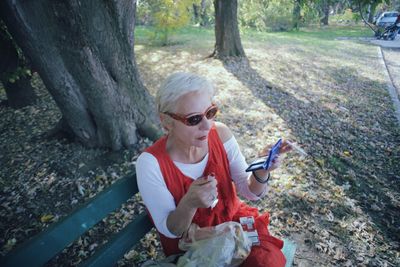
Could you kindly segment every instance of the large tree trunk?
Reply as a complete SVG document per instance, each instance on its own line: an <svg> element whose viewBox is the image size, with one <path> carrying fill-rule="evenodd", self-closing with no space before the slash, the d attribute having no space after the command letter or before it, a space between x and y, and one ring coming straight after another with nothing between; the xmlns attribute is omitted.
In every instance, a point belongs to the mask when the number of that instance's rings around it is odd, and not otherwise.
<svg viewBox="0 0 400 267"><path fill-rule="evenodd" d="M37 0L33 1L13 0L2 0L0 6L1 14L11 33L24 52L28 55L60 109L64 118L71 130L80 141L89 146L109 147L115 150L135 144L138 140L137 132L154 139L159 135L158 122L151 97L140 80L134 58L134 28L136 1L128 0L101 1L89 0Z"/></svg>
<svg viewBox="0 0 400 267"><path fill-rule="evenodd" d="M0 79L4 87L7 97L7 104L14 108L20 108L34 103L37 97L31 84L31 76L24 71L28 70L23 61L19 58L17 50L14 44L8 35L6 30L2 27L0 30Z"/></svg>
<svg viewBox="0 0 400 267"><path fill-rule="evenodd" d="M217 58L232 57L245 57L245 55L241 42L237 18L237 0L232 0L228 1L224 0L214 0L215 16L215 34L216 42L214 51L213 56Z"/></svg>

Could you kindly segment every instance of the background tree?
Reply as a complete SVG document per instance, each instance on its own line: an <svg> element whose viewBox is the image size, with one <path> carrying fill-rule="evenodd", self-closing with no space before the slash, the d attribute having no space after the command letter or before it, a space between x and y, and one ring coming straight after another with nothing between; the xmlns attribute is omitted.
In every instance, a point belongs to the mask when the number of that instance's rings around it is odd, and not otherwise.
<svg viewBox="0 0 400 267"><path fill-rule="evenodd" d="M6 93L8 105L14 108L20 108L34 103L37 97L31 84L31 71L27 64L27 60L23 57L22 53L18 48L8 32L4 24L0 19L0 59L1 57L0 66L0 80L4 87Z"/></svg>
<svg viewBox="0 0 400 267"><path fill-rule="evenodd" d="M245 57L245 55L241 42L238 24L237 13L237 0L232 0L228 1L224 0L214 0L215 18L215 36L216 42L214 51L211 56L218 58L231 57Z"/></svg>
<svg viewBox="0 0 400 267"><path fill-rule="evenodd" d="M210 22L209 13L208 15L209 3L210 1L205 0L201 0L199 1L195 1L193 4L193 8L194 20L195 24L199 24L201 26L209 26Z"/></svg>
<svg viewBox="0 0 400 267"><path fill-rule="evenodd" d="M320 15L321 17L320 22L321 24L326 26L329 25L329 21L330 5L331 5L330 1L324 0L326 1L320 1Z"/></svg>
<svg viewBox="0 0 400 267"><path fill-rule="evenodd" d="M154 11L154 20L156 29L157 39L161 41L161 45L167 45L169 41L168 39L171 33L182 27L186 26L190 20L190 15L189 8L199 1L187 0L182 0L178 1L170 0L157 0L155 1L151 1L152 10Z"/></svg>
<svg viewBox="0 0 400 267"><path fill-rule="evenodd" d="M301 10L302 0L294 0L293 13L293 29L298 30L301 20Z"/></svg>
<svg viewBox="0 0 400 267"><path fill-rule="evenodd" d="M138 140L137 133L155 139L159 134L156 115L154 111L152 99L140 80L134 57L134 26L136 1L126 0L111 1L77 0L54 1L50 0L25 1L21 0L3 0L0 4L0 13L11 34L26 55L30 58L61 111L62 117L60 129L67 130L83 143L89 146L98 146L109 147L115 150L135 144Z"/></svg>

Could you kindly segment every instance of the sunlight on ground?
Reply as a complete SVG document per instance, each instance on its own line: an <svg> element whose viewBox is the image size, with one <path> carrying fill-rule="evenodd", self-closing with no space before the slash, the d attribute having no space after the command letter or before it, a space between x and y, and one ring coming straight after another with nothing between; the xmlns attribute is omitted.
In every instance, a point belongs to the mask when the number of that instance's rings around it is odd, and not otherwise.
<svg viewBox="0 0 400 267"><path fill-rule="evenodd" d="M246 54L249 59L250 69L242 69L240 64L223 62L205 57L210 53L210 48L177 46L145 50L137 53L137 60L146 84L153 94L163 79L171 73L178 71L187 71L197 73L208 78L217 87L215 100L221 109L217 119L228 125L235 135L246 158L251 161L265 144L271 144L281 137L300 142L311 142L299 144L307 148L324 146L322 155L315 155L311 158L302 158L296 154L289 154L283 168L275 171L268 201L260 203L259 208L273 211L271 231L279 235L284 227L286 231L308 233L304 229L317 234L319 239L315 245L317 250L337 260L346 262L350 252L346 244L352 243L352 251L358 253L360 263L379 252L376 247L364 245L375 237L375 243L385 237L373 231L374 221L360 207L360 202L349 196L358 174L350 170L346 173L336 175L341 179L348 182L337 183L330 174L320 170L332 165L341 168L342 164L336 151L343 157L353 157L349 147L338 148L336 143L329 141L336 135L335 130L348 124L363 131L365 126L351 113L366 105L377 105L371 103L370 94L385 99L384 78L379 65L377 50L367 45L348 41L323 40L316 37L299 37L275 36L271 41L244 43ZM320 126L308 129L300 136L293 124L297 121L296 117L306 118L308 111L312 117L318 118ZM310 213L277 210L272 208L282 202L289 206L293 205L305 210L310 209ZM316 134L325 136L326 140L313 142L311 137ZM352 140L352 134L348 133L342 136L347 140ZM312 45L313 38L318 39L318 45ZM350 241L343 241L343 236L350 236ZM327 264L322 256L317 262ZM318 113L327 114L327 118L319 117ZM271 90L264 86L272 86Z"/></svg>

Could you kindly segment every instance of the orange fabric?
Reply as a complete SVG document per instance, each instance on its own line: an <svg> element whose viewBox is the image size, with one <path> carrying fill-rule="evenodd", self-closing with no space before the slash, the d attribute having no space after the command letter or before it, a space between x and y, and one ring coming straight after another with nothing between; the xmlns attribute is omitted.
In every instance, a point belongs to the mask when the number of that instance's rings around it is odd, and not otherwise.
<svg viewBox="0 0 400 267"><path fill-rule="evenodd" d="M286 261L284 256L280 250L283 246L283 241L271 236L268 231L269 217L268 213L259 216L258 209L241 202L237 196L235 187L230 176L229 164L224 147L214 126L210 131L208 138L209 158L205 169L203 175L214 173L218 183L217 188L219 201L214 209L206 208L198 208L192 221L201 227L214 226L227 221L239 221L239 218L245 216L254 216L255 220L255 226L259 235L261 245L253 247L251 253L242 266L284 266ZM168 189L174 197L176 206L188 190L193 180L182 173L175 165L167 153L166 148L167 137L165 135L150 147L146 149L146 152L151 153L157 160ZM159 233L163 249L166 256L181 253L178 247L178 239L169 238Z"/></svg>

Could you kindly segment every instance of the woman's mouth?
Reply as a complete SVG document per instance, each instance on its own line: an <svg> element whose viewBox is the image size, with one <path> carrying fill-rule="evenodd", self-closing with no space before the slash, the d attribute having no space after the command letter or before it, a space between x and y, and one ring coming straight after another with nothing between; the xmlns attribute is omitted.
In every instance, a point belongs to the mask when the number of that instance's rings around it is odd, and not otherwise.
<svg viewBox="0 0 400 267"><path fill-rule="evenodd" d="M202 141L206 140L207 138L207 136L203 136L198 138L197 139L197 140Z"/></svg>

